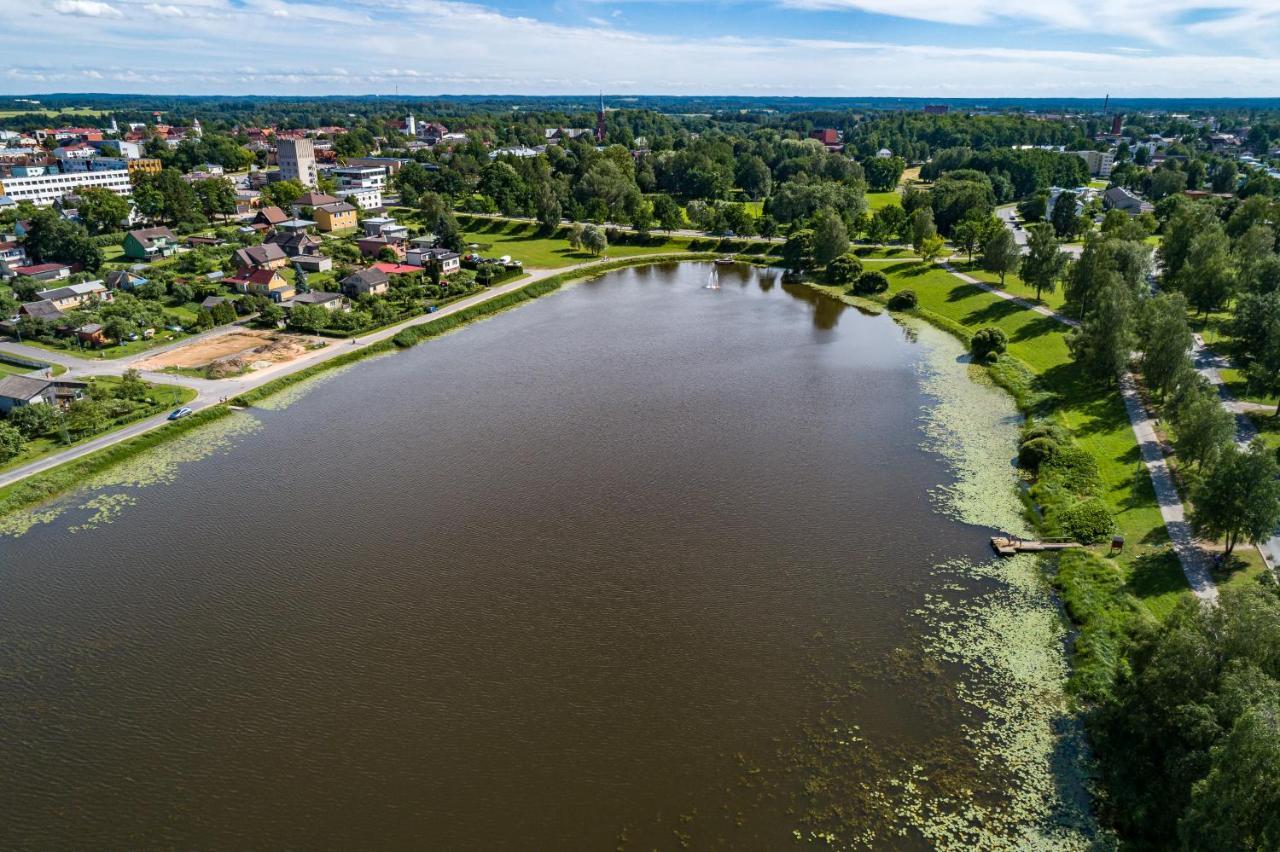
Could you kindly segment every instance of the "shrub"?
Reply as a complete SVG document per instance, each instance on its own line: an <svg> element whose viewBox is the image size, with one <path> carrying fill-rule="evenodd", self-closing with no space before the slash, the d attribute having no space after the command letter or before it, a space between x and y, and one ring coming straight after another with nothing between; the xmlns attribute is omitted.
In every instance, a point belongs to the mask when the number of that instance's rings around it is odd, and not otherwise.
<svg viewBox="0 0 1280 852"><path fill-rule="evenodd" d="M1018 460L1020 466L1032 471L1040 470L1041 465L1052 459L1060 450L1060 444L1052 438L1046 437L1037 437L1023 442L1019 449Z"/></svg>
<svg viewBox="0 0 1280 852"><path fill-rule="evenodd" d="M981 362L991 362L996 360L998 356L1006 351L1007 345L1007 337L1001 329L993 327L987 327L980 330L973 335L970 346L974 359Z"/></svg>
<svg viewBox="0 0 1280 852"><path fill-rule="evenodd" d="M901 311L912 310L916 308L918 304L918 298L915 292L909 289L904 289L893 295L888 302L888 307L893 310Z"/></svg>
<svg viewBox="0 0 1280 852"><path fill-rule="evenodd" d="M0 462L6 462L17 456L22 450L25 444L25 440L21 432L15 427L6 423L0 423Z"/></svg>
<svg viewBox="0 0 1280 852"><path fill-rule="evenodd" d="M829 283L839 285L848 285L860 277L863 271L861 261L856 257L850 254L843 254L833 259L826 267L826 278Z"/></svg>
<svg viewBox="0 0 1280 852"><path fill-rule="evenodd" d="M1028 421L1022 432L1022 441L1025 442L1034 438L1048 437L1060 442L1065 441L1066 437L1062 428L1057 423Z"/></svg>
<svg viewBox="0 0 1280 852"><path fill-rule="evenodd" d="M1062 443L1050 457L1044 460L1040 473L1042 477L1051 475L1063 487L1078 495L1089 496L1099 493L1102 485L1097 463L1093 456L1078 446Z"/></svg>
<svg viewBox="0 0 1280 852"><path fill-rule="evenodd" d="M1061 535L1084 544L1093 544L1105 541L1116 532L1116 528L1113 518L1101 499L1095 497L1068 507L1057 513L1051 520Z"/></svg>
<svg viewBox="0 0 1280 852"><path fill-rule="evenodd" d="M861 274L853 284L853 293L860 295L873 295L887 291L889 286L888 277L881 271L869 271Z"/></svg>

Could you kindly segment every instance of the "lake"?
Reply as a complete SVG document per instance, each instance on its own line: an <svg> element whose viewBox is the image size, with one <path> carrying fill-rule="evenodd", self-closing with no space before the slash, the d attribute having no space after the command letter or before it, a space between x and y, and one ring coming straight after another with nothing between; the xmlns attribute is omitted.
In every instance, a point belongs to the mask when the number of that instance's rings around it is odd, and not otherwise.
<svg viewBox="0 0 1280 852"><path fill-rule="evenodd" d="M928 327L867 314L780 280L776 271L685 263L612 272L406 351L334 372L262 409L234 415L33 515L0 543L0 848L778 849L813 840L850 848L1082 847L1092 830L1078 777L1079 738L1061 691L1065 668L1061 622L1034 560L993 561L987 537L1020 523L1013 468L1017 418L1008 397L985 383L954 340Z"/></svg>

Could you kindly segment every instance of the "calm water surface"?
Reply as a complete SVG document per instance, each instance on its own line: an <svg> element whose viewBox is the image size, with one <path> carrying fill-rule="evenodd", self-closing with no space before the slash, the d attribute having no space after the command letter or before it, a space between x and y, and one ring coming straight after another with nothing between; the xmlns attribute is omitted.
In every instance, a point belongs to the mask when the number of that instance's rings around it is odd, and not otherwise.
<svg viewBox="0 0 1280 852"><path fill-rule="evenodd" d="M981 774L960 730L968 717L955 698L957 672L921 659L918 611L926 597L950 588L933 568L948 558L987 559L985 530L945 518L929 492L954 477L944 458L922 448L922 412L934 404L920 384L924 346L886 316L870 317L775 282L775 272L723 270L721 291L703 289L712 267L685 265L614 273L395 356L373 360L327 380L284 409L252 413L263 425L224 453L185 465L175 482L129 490L136 501L111 522L69 532L88 512L76 509L0 544L0 848L329 848L514 849L787 848L814 824L876 829L880 817L853 792L922 762L940 772ZM911 830L872 845L919 849L929 844Z"/></svg>

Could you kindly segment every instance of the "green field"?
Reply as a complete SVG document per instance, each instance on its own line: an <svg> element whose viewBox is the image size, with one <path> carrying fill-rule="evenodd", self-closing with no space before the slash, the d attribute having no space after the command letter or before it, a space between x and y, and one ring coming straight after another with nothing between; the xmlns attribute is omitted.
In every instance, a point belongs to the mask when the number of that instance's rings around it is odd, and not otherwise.
<svg viewBox="0 0 1280 852"><path fill-rule="evenodd" d="M884 207L897 204L900 204L901 195L897 190L886 192L870 192L866 194L869 211L874 212Z"/></svg>
<svg viewBox="0 0 1280 852"><path fill-rule="evenodd" d="M72 108L50 109L46 108L23 110L0 110L0 119L28 116L43 115L49 116L62 115L71 115L97 117L106 114L100 110L77 107Z"/></svg>
<svg viewBox="0 0 1280 852"><path fill-rule="evenodd" d="M487 257L508 255L524 263L527 268L560 268L595 259L590 253L570 248L563 237L543 235L536 224L502 220L476 221L472 227L464 231L463 237L468 246L475 244L478 251ZM686 237L666 237L655 233L652 243L645 245L610 245L603 257L617 259L686 250L690 239Z"/></svg>

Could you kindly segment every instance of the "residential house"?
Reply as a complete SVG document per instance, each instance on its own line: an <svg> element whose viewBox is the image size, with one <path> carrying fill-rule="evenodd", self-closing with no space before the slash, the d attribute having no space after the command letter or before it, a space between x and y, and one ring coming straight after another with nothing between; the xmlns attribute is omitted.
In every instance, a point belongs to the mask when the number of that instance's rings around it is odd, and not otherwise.
<svg viewBox="0 0 1280 852"><path fill-rule="evenodd" d="M351 298L366 294L377 295L384 295L389 289L389 278L386 272L373 268L369 268L352 274L343 279L340 284L343 293Z"/></svg>
<svg viewBox="0 0 1280 852"><path fill-rule="evenodd" d="M357 215L356 208L345 202L335 202L315 207L313 213L320 231L329 232L357 227Z"/></svg>
<svg viewBox="0 0 1280 852"><path fill-rule="evenodd" d="M295 217L301 217L306 210L324 205L338 203L341 199L325 193L316 191L308 191L296 199L292 206L292 212Z"/></svg>
<svg viewBox="0 0 1280 852"><path fill-rule="evenodd" d="M8 413L16 408L37 404L54 404L64 407L83 397L89 386L83 382L16 375L11 375L0 380L0 413Z"/></svg>
<svg viewBox="0 0 1280 852"><path fill-rule="evenodd" d="M831 152L838 152L844 150L843 137L842 131L832 128L824 128L810 131L809 138L814 139L822 143L826 149Z"/></svg>
<svg viewBox="0 0 1280 852"><path fill-rule="evenodd" d="M290 216L277 206L269 206L260 209L252 221L254 224L272 227L289 220Z"/></svg>
<svg viewBox="0 0 1280 852"><path fill-rule="evenodd" d="M339 191L344 201L349 199L354 200L356 205L363 210L376 210L382 208L382 189L374 187L363 187L349 186Z"/></svg>
<svg viewBox="0 0 1280 852"><path fill-rule="evenodd" d="M362 255L370 257L377 257L383 249L391 249L398 259L403 260L406 254L405 247L402 242L390 240L382 235L375 237L367 237L357 240L357 245Z"/></svg>
<svg viewBox="0 0 1280 852"><path fill-rule="evenodd" d="M187 245L194 247L206 246L213 247L224 245L226 241L220 237L214 236L192 235L185 238Z"/></svg>
<svg viewBox="0 0 1280 852"><path fill-rule="evenodd" d="M390 217L369 217L364 220L362 224L366 237L384 236L391 241L402 241L408 239L408 228L397 223L395 219Z"/></svg>
<svg viewBox="0 0 1280 852"><path fill-rule="evenodd" d="M63 317L62 312L51 302L47 300L41 300L21 304L17 316L33 319L42 320L48 322L59 322Z"/></svg>
<svg viewBox="0 0 1280 852"><path fill-rule="evenodd" d="M106 302L114 301L114 294L109 291L101 280L97 280L36 292L37 299L50 301L59 311L66 311L75 309L90 301L99 300Z"/></svg>
<svg viewBox="0 0 1280 852"><path fill-rule="evenodd" d="M292 299L291 304L285 307L289 308L304 305L319 306L331 311L349 310L344 296L339 293L314 291L298 294Z"/></svg>
<svg viewBox="0 0 1280 852"><path fill-rule="evenodd" d="M428 269L435 269L443 276L456 272L460 269L460 254L446 248L430 247L419 247L415 246L408 251L406 260L408 264Z"/></svg>
<svg viewBox="0 0 1280 852"><path fill-rule="evenodd" d="M33 265L13 267L12 271L15 275L29 277L39 280L56 280L70 277L71 269L69 265L56 263L42 263Z"/></svg>
<svg viewBox="0 0 1280 852"><path fill-rule="evenodd" d="M267 242L260 245L245 247L237 250L233 256L235 264L241 270L258 268L272 270L285 266L288 262L288 257L280 247L273 243Z"/></svg>
<svg viewBox="0 0 1280 852"><path fill-rule="evenodd" d="M94 346L104 346L109 342L102 325L98 323L89 323L75 329L76 338L83 344Z"/></svg>
<svg viewBox="0 0 1280 852"><path fill-rule="evenodd" d="M149 261L159 257L168 257L174 254L178 246L178 239L168 227L154 227L131 231L126 234L123 244L124 255L132 260Z"/></svg>
<svg viewBox="0 0 1280 852"><path fill-rule="evenodd" d="M107 287L112 290L132 290L141 285L147 283L147 279L128 270L114 270L107 273L104 280Z"/></svg>
<svg viewBox="0 0 1280 852"><path fill-rule="evenodd" d="M316 222L311 220L299 218L291 218L277 225L275 230L286 232L304 232L308 229L316 226Z"/></svg>
<svg viewBox="0 0 1280 852"><path fill-rule="evenodd" d="M206 310L210 310L224 303L233 301L227 297L219 296L208 296L200 303L200 307Z"/></svg>
<svg viewBox="0 0 1280 852"><path fill-rule="evenodd" d="M1124 187L1111 187L1104 193L1104 206L1108 209L1118 209L1133 217L1145 212L1154 212L1154 206L1143 200Z"/></svg>
<svg viewBox="0 0 1280 852"><path fill-rule="evenodd" d="M343 196L349 189L370 189L385 190L387 181L387 169L380 166L356 166L334 169L333 174L339 183L338 195Z"/></svg>
<svg viewBox="0 0 1280 852"><path fill-rule="evenodd" d="M264 296L276 302L282 302L296 296L296 289L274 269L256 268L243 270L236 275L225 279L228 284L241 293Z"/></svg>
<svg viewBox="0 0 1280 852"><path fill-rule="evenodd" d="M295 258L301 255L319 255L322 240L303 231L287 232L282 231L271 235L264 241L264 245L274 245L281 249L288 258Z"/></svg>
<svg viewBox="0 0 1280 852"><path fill-rule="evenodd" d="M560 144L566 141L576 140L582 137L593 138L594 130L585 128L546 128L544 131L544 141L548 144Z"/></svg>
<svg viewBox="0 0 1280 852"><path fill-rule="evenodd" d="M0 278L8 278L17 274L14 270L19 267L28 266L29 260L22 245L14 241L0 241Z"/></svg>

